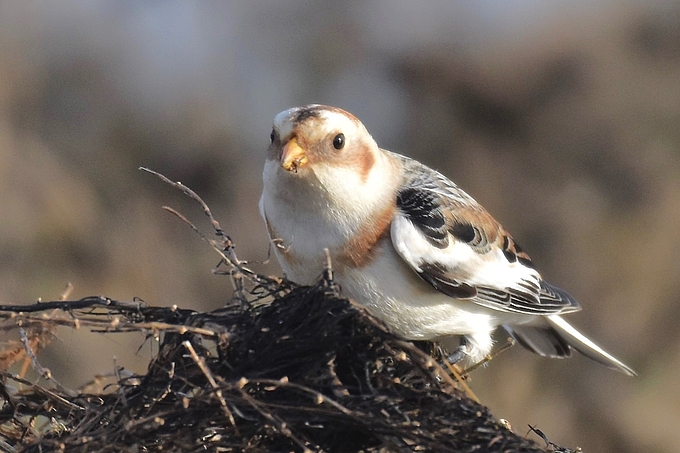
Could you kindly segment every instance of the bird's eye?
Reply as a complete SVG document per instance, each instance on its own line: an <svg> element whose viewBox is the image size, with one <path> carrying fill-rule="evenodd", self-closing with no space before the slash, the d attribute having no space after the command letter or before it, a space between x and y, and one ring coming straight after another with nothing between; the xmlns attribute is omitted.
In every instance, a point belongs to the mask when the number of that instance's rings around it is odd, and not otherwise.
<svg viewBox="0 0 680 453"><path fill-rule="evenodd" d="M344 134L340 133L335 136L333 140L333 145L336 150L339 150L343 148L345 144L345 138Z"/></svg>
<svg viewBox="0 0 680 453"><path fill-rule="evenodd" d="M275 129L272 129L270 136L271 143L273 143L275 141L276 135Z"/></svg>

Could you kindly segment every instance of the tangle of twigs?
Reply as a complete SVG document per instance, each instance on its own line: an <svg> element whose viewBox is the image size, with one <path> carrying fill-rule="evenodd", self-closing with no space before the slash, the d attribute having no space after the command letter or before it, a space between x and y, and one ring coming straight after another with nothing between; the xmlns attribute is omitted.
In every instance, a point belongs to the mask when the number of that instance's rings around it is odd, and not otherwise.
<svg viewBox="0 0 680 453"><path fill-rule="evenodd" d="M401 451L462 452L540 452L546 449L502 426L487 409L464 395L437 362L413 343L394 338L378 321L337 293L330 259L316 286L301 287L282 279L258 274L236 256L232 240L223 231L206 204L190 189L148 169L143 169L177 188L200 204L213 225L215 240L205 236L179 212L166 208L196 231L221 257L221 268L233 280L235 299L221 309L206 313L172 307L151 307L141 301L124 302L102 297L0 306L0 332L21 329L20 342L0 346L0 450L12 452L85 451L114 452L271 452L366 452ZM38 351L57 326L82 327L101 333L137 331L159 339L160 347L143 376L118 376L116 384L105 392L71 391L59 385L49 371L40 365ZM45 381L38 385L6 369L24 359Z"/></svg>

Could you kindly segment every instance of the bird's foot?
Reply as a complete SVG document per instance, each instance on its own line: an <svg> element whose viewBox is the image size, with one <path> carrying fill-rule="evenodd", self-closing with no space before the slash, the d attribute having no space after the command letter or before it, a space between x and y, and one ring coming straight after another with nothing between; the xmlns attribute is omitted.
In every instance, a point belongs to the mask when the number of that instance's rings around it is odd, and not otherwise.
<svg viewBox="0 0 680 453"><path fill-rule="evenodd" d="M470 366L464 370L464 374L466 374L481 366L486 365L490 361L505 351L509 349L514 345L516 341L512 337L508 337L506 344L502 345L494 351L491 352L478 362Z"/></svg>
<svg viewBox="0 0 680 453"><path fill-rule="evenodd" d="M468 340L463 335L459 340L459 345L453 353L447 355L442 353L442 357L446 359L450 364L455 365L460 362L468 356Z"/></svg>

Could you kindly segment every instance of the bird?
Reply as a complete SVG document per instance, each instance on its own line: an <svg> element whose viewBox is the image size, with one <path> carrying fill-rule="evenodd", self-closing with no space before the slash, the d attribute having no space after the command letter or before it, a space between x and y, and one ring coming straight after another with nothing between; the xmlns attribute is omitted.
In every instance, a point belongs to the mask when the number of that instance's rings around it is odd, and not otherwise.
<svg viewBox="0 0 680 453"><path fill-rule="evenodd" d="M552 358L570 357L573 349L601 364L629 375L636 375L633 370L574 328L563 316L581 309L579 303L566 292L544 280L527 254L504 227L476 201L446 176L411 158L380 148L359 119L341 108L313 104L284 110L275 116L263 174L263 188L259 206L275 254L287 279L302 285L310 285L318 280L330 255L335 280L344 296L357 302L385 324L394 335L407 340L440 341L450 338L459 338L458 346L449 358L455 362L479 363L493 350L493 331L502 326L521 345L539 355Z"/></svg>

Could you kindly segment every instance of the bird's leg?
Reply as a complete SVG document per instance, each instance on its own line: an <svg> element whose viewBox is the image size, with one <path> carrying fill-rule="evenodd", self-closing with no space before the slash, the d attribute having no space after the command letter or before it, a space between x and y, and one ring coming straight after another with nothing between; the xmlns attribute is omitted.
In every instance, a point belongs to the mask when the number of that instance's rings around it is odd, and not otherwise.
<svg viewBox="0 0 680 453"><path fill-rule="evenodd" d="M479 403L479 399L478 398L465 381L467 380L467 376L462 373L459 366L455 364L467 356L467 340L463 335L459 341L459 345L455 352L447 356L447 354L441 346L442 345L437 345L437 349L442 363L440 364L446 369L448 369L451 374L459 384L463 390L470 398Z"/></svg>
<svg viewBox="0 0 680 453"><path fill-rule="evenodd" d="M448 361L452 364L456 364L462 360L467 356L468 352L467 350L468 342L467 338L465 336L461 336L459 340L459 344L457 348L454 352L450 354L446 357Z"/></svg>

